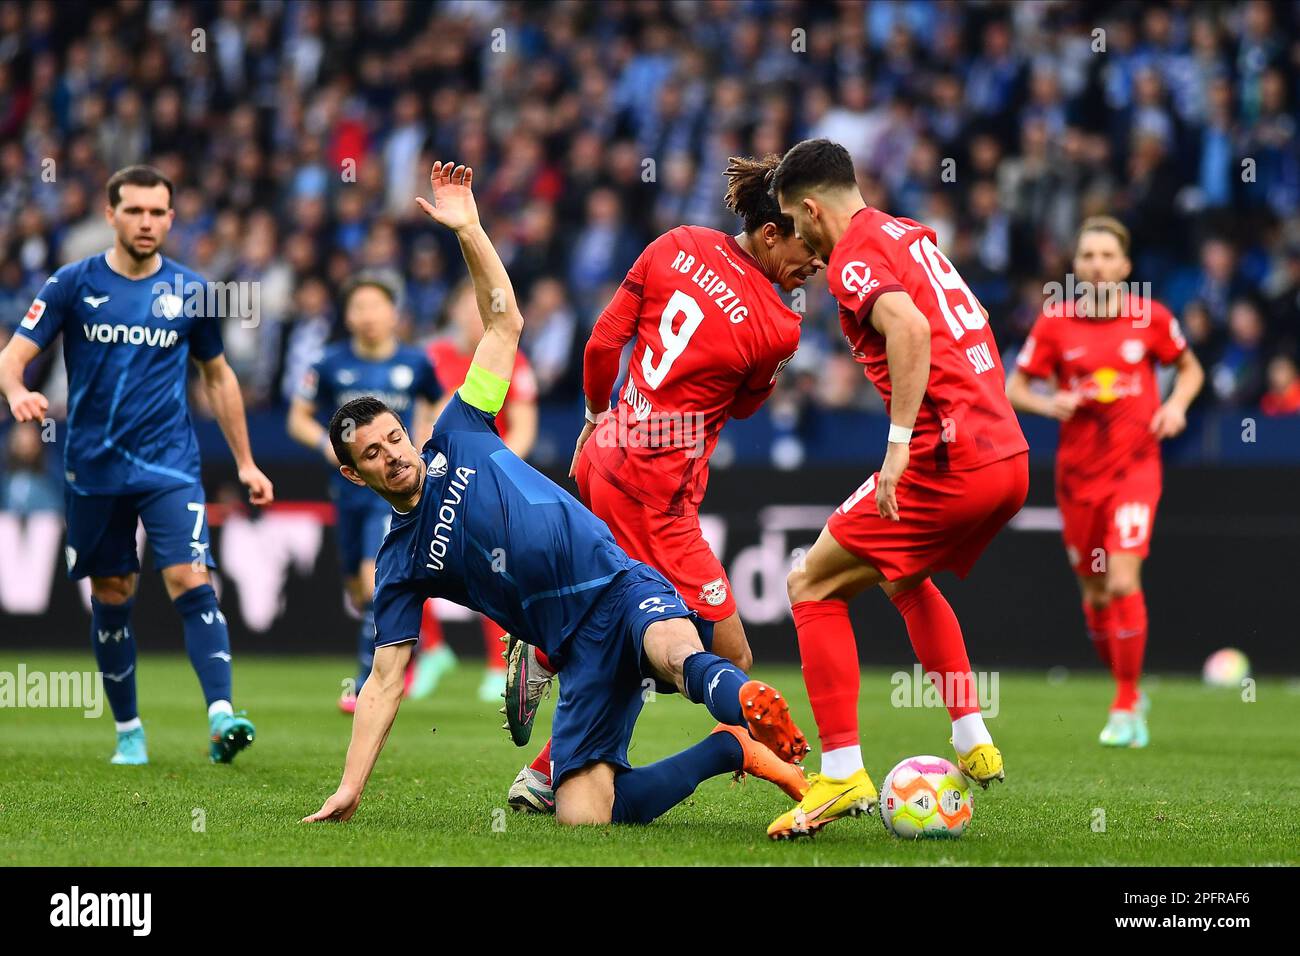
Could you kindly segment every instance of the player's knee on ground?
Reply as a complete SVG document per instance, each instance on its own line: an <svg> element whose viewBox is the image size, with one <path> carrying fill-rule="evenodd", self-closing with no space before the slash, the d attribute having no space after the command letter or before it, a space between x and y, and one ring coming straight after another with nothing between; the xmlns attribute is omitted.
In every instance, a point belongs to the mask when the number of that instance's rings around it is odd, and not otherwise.
<svg viewBox="0 0 1300 956"><path fill-rule="evenodd" d="M704 648L694 625L689 618L672 618L653 622L647 627L643 640L643 652L653 675L663 681L674 684L681 693L685 695L684 661L693 653L703 652Z"/></svg>
<svg viewBox="0 0 1300 956"><path fill-rule="evenodd" d="M136 574L127 574L107 577L91 577L91 592L93 597L103 604L118 605L123 604L131 599L135 590Z"/></svg>
<svg viewBox="0 0 1300 956"><path fill-rule="evenodd" d="M738 613L733 614L715 624L712 645L712 653L731 661L739 669L746 672L752 667L753 655Z"/></svg>
<svg viewBox="0 0 1300 956"><path fill-rule="evenodd" d="M614 796L614 767L606 763L594 763L566 775L555 792L557 823L568 826L609 824L612 819Z"/></svg>

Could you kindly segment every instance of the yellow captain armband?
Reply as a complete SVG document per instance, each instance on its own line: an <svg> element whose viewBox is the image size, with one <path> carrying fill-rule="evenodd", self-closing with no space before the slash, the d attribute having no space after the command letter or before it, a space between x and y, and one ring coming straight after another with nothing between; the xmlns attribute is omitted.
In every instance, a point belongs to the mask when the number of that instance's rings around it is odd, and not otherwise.
<svg viewBox="0 0 1300 956"><path fill-rule="evenodd" d="M500 377L476 364L471 364L465 380L458 392L464 402L480 410L495 415L501 410L510 385L509 380Z"/></svg>

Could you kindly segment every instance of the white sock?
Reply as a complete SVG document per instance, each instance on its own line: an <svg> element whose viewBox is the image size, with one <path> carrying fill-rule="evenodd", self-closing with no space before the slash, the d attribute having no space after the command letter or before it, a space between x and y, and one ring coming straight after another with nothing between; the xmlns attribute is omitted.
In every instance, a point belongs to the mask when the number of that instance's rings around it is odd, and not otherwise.
<svg viewBox="0 0 1300 956"><path fill-rule="evenodd" d="M976 746L982 744L992 744L992 739L984 723L981 713L977 712L960 717L952 723L953 745L959 754L967 754Z"/></svg>
<svg viewBox="0 0 1300 956"><path fill-rule="evenodd" d="M208 707L208 713L209 719L218 714L226 714L228 715L233 713L233 709L230 701L226 700L216 700Z"/></svg>
<svg viewBox="0 0 1300 956"><path fill-rule="evenodd" d="M120 733L127 732L142 727L142 720L138 717L124 722L115 722L116 731Z"/></svg>
<svg viewBox="0 0 1300 956"><path fill-rule="evenodd" d="M860 746L856 744L844 747L826 751L822 754L821 763L821 771L824 776L834 779L841 780L846 779L864 767Z"/></svg>

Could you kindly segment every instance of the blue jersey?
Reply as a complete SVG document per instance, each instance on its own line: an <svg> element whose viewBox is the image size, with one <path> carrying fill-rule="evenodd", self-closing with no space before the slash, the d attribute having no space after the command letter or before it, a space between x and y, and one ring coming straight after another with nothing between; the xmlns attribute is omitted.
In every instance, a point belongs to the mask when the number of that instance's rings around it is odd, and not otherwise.
<svg viewBox="0 0 1300 956"><path fill-rule="evenodd" d="M110 269L102 253L59 268L47 281L16 331L44 349L62 332L69 391L65 471L70 490L83 494L122 494L193 484L199 481L200 460L187 400L188 357L206 361L223 354L219 318L206 312L209 298L202 276L164 256L159 270L150 276L132 280Z"/></svg>
<svg viewBox="0 0 1300 956"><path fill-rule="evenodd" d="M377 397L398 414L409 433L413 426L416 398L421 397L434 404L442 397L443 392L425 351L403 344L387 359L371 360L357 356L350 340L331 345L319 361L312 366L299 389L299 396L315 405L318 418L327 425L334 412L350 400L365 396ZM333 468L331 492L337 504L343 507L373 507L377 497L366 488L352 484Z"/></svg>
<svg viewBox="0 0 1300 956"><path fill-rule="evenodd" d="M496 433L494 415L469 405L458 392L452 397L422 451L426 476L419 504L407 514L393 511L391 527L378 554L374 603L377 647L418 639L424 600L439 596L482 613L513 634L551 654L561 651L616 576L638 565L615 542L607 526L576 499L511 452Z"/></svg>

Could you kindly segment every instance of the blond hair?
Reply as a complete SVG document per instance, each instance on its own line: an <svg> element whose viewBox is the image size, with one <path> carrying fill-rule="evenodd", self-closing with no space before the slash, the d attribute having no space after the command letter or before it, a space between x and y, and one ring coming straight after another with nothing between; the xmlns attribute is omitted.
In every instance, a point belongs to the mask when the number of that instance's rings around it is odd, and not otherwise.
<svg viewBox="0 0 1300 956"><path fill-rule="evenodd" d="M1117 218L1106 215L1094 215L1085 219L1080 226L1076 238L1076 248L1083 235L1090 232L1101 232L1109 234L1115 237L1119 243L1122 251L1125 256L1129 255L1130 243L1130 232Z"/></svg>

